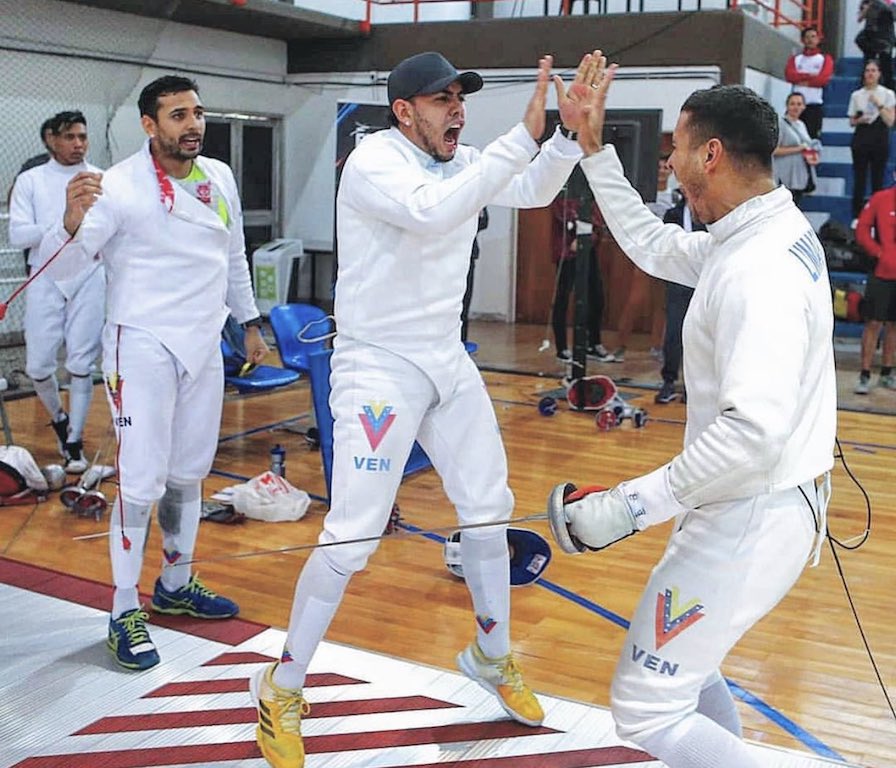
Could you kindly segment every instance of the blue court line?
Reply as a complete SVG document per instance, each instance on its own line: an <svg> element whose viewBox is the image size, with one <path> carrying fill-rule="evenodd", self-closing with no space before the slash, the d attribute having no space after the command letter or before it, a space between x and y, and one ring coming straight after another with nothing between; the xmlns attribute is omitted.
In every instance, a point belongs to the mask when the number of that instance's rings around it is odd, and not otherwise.
<svg viewBox="0 0 896 768"><path fill-rule="evenodd" d="M845 762L845 759L834 750L812 735L800 726L727 677L726 681L733 694L777 725L783 730L815 753L825 757ZM617 614L559 585L542 578L535 582L535 584L577 604L626 630L629 628L629 621ZM422 537L444 544L445 538L433 533L423 533L423 529L400 520L398 526L411 532L421 533Z"/></svg>
<svg viewBox="0 0 896 768"><path fill-rule="evenodd" d="M730 679L726 678L727 684L734 695L752 707L821 756L844 762L845 758L806 731L801 727L760 699L747 691Z"/></svg>

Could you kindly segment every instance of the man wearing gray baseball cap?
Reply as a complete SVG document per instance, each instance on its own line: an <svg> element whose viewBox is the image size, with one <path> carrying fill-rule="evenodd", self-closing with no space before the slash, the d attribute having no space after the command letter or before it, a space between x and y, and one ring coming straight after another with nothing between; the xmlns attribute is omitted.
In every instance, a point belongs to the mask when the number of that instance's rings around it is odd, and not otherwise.
<svg viewBox="0 0 896 768"><path fill-rule="evenodd" d="M524 681L510 648L510 564L506 528L515 503L507 481L507 462L494 409L478 370L460 340L460 314L479 211L486 205L531 208L549 205L582 155L572 135L583 120L582 103L603 74L606 62L599 51L584 56L568 91L559 77L554 78L562 126L540 148L537 142L545 130L545 103L553 58L540 59L536 87L520 122L481 151L459 143L465 120L464 96L482 89L482 78L474 72L460 72L438 52L421 53L397 64L387 82L392 127L364 138L345 161L337 196L338 271L334 311L337 329L332 357L330 405L334 416L332 492L320 542L327 545L312 552L298 580L282 659L260 671L251 683L260 718L256 736L263 755L274 768L301 768L305 760L299 721L311 708L301 693L310 660L338 608L352 575L366 566L387 523L409 453L416 439L427 453L464 530L459 554L473 606L475 638L455 659L461 671L491 693L512 718L531 727L542 724L542 705Z"/></svg>

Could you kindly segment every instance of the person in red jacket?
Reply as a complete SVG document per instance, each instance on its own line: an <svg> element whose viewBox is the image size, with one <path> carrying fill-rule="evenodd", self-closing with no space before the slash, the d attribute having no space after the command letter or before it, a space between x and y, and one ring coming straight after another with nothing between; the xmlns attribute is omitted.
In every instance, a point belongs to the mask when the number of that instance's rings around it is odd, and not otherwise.
<svg viewBox="0 0 896 768"><path fill-rule="evenodd" d="M882 326L884 330L884 338L879 386L896 390L896 378L893 374L894 354L896 350L896 215L896 187L891 187L874 193L859 216L856 231L856 240L869 256L875 260L873 274L869 276L865 294L865 326L863 332L861 348L861 373L854 391L858 394L867 394L870 390L871 367L874 354Z"/></svg>
<svg viewBox="0 0 896 768"><path fill-rule="evenodd" d="M819 49L820 35L816 27L807 27L802 32L801 39L804 46L803 51L790 56L785 67L785 79L793 85L793 92L801 93L804 97L806 106L801 118L808 130L810 136L814 139L818 138L821 132L823 116L823 88L829 83L834 71L834 62L832 57Z"/></svg>

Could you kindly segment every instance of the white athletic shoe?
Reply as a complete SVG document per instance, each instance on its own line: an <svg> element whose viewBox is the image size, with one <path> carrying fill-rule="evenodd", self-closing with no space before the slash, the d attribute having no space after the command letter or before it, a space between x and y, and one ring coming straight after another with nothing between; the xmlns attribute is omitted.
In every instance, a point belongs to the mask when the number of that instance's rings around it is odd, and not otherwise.
<svg viewBox="0 0 896 768"><path fill-rule="evenodd" d="M544 712L537 698L524 681L512 654L494 659L485 656L475 641L457 656L456 663L462 673L496 696L501 706L514 720L533 727L538 726L543 722Z"/></svg>

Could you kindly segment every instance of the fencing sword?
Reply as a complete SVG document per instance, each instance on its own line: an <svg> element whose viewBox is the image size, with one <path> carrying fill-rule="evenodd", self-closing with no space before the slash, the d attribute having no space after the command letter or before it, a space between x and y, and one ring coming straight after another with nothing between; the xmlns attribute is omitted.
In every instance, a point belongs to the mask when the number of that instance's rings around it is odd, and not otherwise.
<svg viewBox="0 0 896 768"><path fill-rule="evenodd" d="M4 319L9 306L39 275L43 273L58 256L67 245L74 239L74 235L69 235L68 237L54 254L48 258L46 262L41 267L36 270L17 288L13 292L7 300L0 303L0 322Z"/></svg>
<svg viewBox="0 0 896 768"><path fill-rule="evenodd" d="M548 520L547 512L523 517L504 519L500 521L449 526L426 529L417 529L399 528L393 533L321 543L304 544L273 549L261 550L187 560L179 560L175 565L188 565L217 562L254 557L296 552L347 545L376 542L388 537L409 537L448 534L459 531L508 525L527 522ZM85 537L77 537L77 539L95 538L96 535ZM166 562L162 567L173 567L169 566Z"/></svg>

